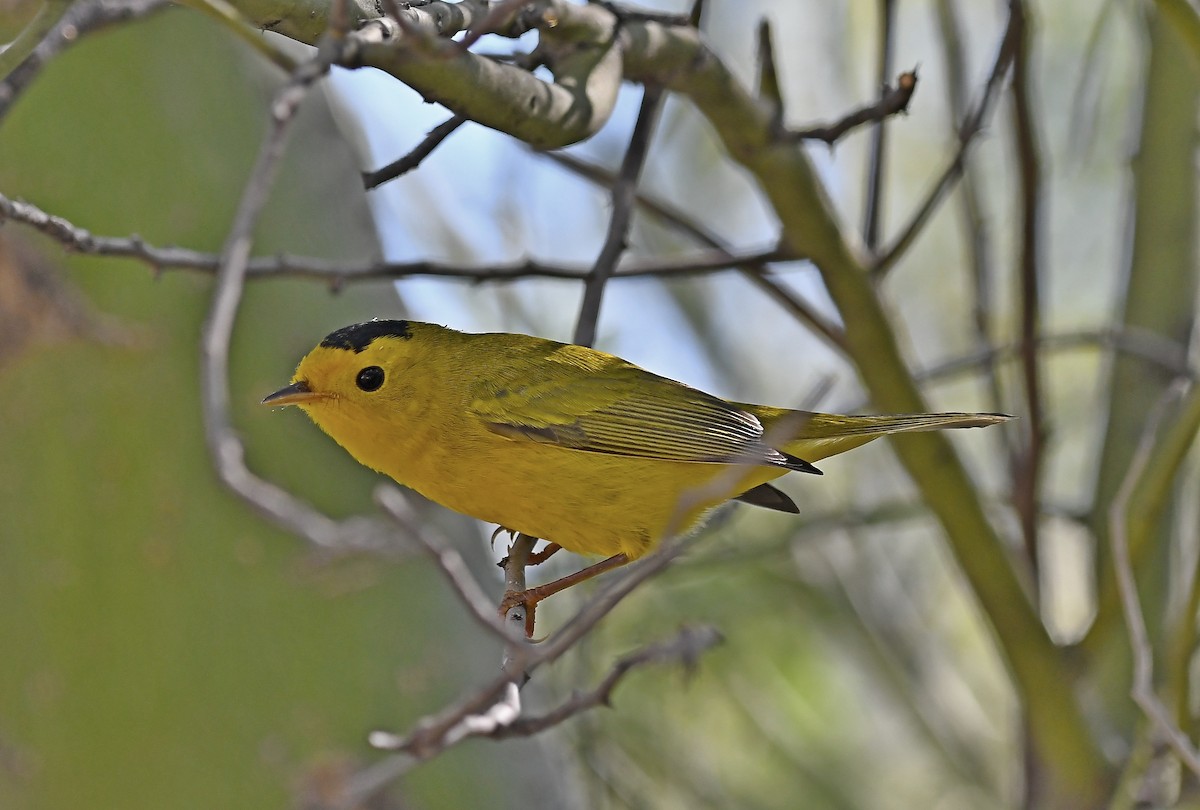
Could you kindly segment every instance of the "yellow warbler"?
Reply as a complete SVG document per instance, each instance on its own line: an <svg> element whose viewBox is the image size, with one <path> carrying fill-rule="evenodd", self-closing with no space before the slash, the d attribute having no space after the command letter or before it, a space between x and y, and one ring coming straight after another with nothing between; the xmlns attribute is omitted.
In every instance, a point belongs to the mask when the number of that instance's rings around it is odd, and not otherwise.
<svg viewBox="0 0 1200 810"><path fill-rule="evenodd" d="M992 425L1009 418L1001 414L831 415L727 401L649 372L615 356L584 347L519 334L470 334L415 321L377 320L345 327L330 334L300 362L291 384L264 398L263 405L296 405L361 463L453 510L555 543L580 554L642 556L668 533L694 528L707 510L731 498L784 511L798 511L788 496L766 483L791 471L820 473L811 463L890 433Z"/></svg>

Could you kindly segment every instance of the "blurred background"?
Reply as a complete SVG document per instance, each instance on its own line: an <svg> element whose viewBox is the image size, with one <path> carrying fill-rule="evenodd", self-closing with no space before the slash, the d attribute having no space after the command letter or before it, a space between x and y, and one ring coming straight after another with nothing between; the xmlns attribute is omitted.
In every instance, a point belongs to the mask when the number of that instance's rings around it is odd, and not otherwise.
<svg viewBox="0 0 1200 810"><path fill-rule="evenodd" d="M216 483L200 429L197 340L213 283L208 276L63 253L53 242L12 223L0 230L0 808L322 807L346 775L378 758L364 740L372 728L400 730L496 672L498 645L472 624L427 559L328 558L268 525ZM1007 674L976 601L884 441L823 464L824 478L781 482L803 511L798 517L738 507L719 514L683 560L624 602L583 647L526 687L535 707L597 682L620 654L690 623L713 623L727 639L689 674L666 668L635 672L604 708L530 741L469 742L415 770L377 807L1003 808L1023 803L1023 735ZM1055 642L1082 640L1096 611L1095 558L1105 515L1150 406L1186 364L1195 305L1195 64L1178 34L1146 2L1030 2L1032 104L1042 178L1038 209L1047 439L1039 553L1027 582ZM95 232L219 252L259 142L280 74L206 17L175 7L85 38L51 63L0 125L0 190ZM337 71L303 106L254 253L498 264L527 257L590 264L605 237L609 196L505 136L468 123L414 172L367 194L358 174L401 156L449 114L382 73ZM882 227L894 235L954 155L962 112L980 96L1008 17L1003 3L962 0L830 3L711 0L702 26L713 47L743 81L754 83L756 24L771 18L790 125L826 122L875 97L882 6L893 6L894 73L918 66L920 83L907 115L890 120ZM344 287L303 280L252 281L242 307L232 357L235 419L253 469L338 517L374 511L369 494L378 481L295 412L267 412L256 402L288 381L297 360L330 330L371 317L414 317L468 330L513 330L569 341L581 296L577 282L531 280L494 285L414 278ZM881 287L913 370L962 361L924 385L934 409L1023 411L1013 354L1000 351L994 387L979 352L1017 339L1021 216L1012 95L1003 93L969 157L969 174ZM851 365L736 272L675 281L618 279L607 287L596 347L730 399L840 411L870 408ZM670 98L655 136L641 186L746 251L772 245L779 225L751 179L725 157L708 126L688 103ZM1147 614L1195 623L1196 459L1184 465L1146 591ZM1005 433L999 429L952 436L1019 558ZM810 151L849 230L862 227L870 131ZM422 513L449 535L494 595L503 590L488 527L432 507ZM1115 764L1129 756L1128 657L1116 656L1091 693L1120 720L1096 734ZM569 153L611 168L620 162L642 91L630 85L608 127ZM692 248L656 220L638 215L630 243L634 256L681 255ZM815 269L800 262L775 267L779 282L836 320ZM0 41L13 39L39 3L2 0ZM588 590L553 598L539 613L543 633L562 621ZM1122 336L1145 350L1113 360ZM581 563L558 555L557 573Z"/></svg>

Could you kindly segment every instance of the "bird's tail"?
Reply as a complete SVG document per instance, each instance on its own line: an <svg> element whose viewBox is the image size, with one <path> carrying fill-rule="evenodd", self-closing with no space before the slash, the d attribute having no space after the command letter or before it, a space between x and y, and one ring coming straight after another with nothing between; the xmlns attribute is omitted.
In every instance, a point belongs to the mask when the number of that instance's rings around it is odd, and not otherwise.
<svg viewBox="0 0 1200 810"><path fill-rule="evenodd" d="M989 426L1004 422L1012 417L1004 414L980 413L892 414L886 415L841 415L772 409L759 415L769 437L774 426L789 437L779 442L783 451L806 461L812 462L853 449L881 436L888 434Z"/></svg>

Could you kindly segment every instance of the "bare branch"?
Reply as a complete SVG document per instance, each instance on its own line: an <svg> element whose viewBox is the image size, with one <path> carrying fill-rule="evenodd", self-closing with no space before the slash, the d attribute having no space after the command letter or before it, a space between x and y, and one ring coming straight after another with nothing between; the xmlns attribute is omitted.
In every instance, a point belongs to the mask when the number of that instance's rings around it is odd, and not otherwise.
<svg viewBox="0 0 1200 810"><path fill-rule="evenodd" d="M476 623L505 643L524 643L524 637L510 631L509 627L498 618L491 602L480 585L471 574L461 556L430 528L417 525L409 505L402 492L392 485L384 484L375 489L375 501L404 531L411 538L424 549L448 581Z"/></svg>
<svg viewBox="0 0 1200 810"><path fill-rule="evenodd" d="M230 341L243 288L254 227L264 205L284 151L287 134L298 107L312 83L328 69L324 61L314 61L301 65L275 96L271 105L271 124L250 175L220 259L212 305L203 329L201 364L202 407L206 442L218 476L228 487L263 516L322 548L341 550L353 548L381 549L395 546L395 539L373 521L360 519L337 523L281 488L253 474L244 463L244 448L230 422L228 369Z"/></svg>
<svg viewBox="0 0 1200 810"><path fill-rule="evenodd" d="M964 122L959 132L959 145L955 155L936 182L924 201L913 214L908 224L883 252L877 256L871 268L874 274L882 276L899 260L919 235L934 211L965 170L966 155L976 136L982 131L991 108L1020 44L1018 17L1011 12L1007 26L998 48L997 55L982 95L971 114Z"/></svg>
<svg viewBox="0 0 1200 810"><path fill-rule="evenodd" d="M683 629L672 638L646 646L620 659L605 678L591 692L574 694L560 706L541 716L522 718L520 693L516 684L501 678L484 687L476 694L454 706L452 710L420 721L413 732L403 737L385 732L373 732L369 740L376 748L401 752L358 773L348 780L336 809L341 810L356 808L422 761L437 755L470 737L489 737L495 739L532 736L557 726L592 708L609 705L612 694L625 676L635 669L651 664L680 663L690 670L699 656L722 640L718 631L708 626ZM539 657L530 667L543 662Z"/></svg>
<svg viewBox="0 0 1200 810"><path fill-rule="evenodd" d="M782 88L779 77L770 19L764 18L759 23L757 30L758 96L773 109L774 126L782 128L784 109Z"/></svg>
<svg viewBox="0 0 1200 810"><path fill-rule="evenodd" d="M793 140L819 140L831 145L853 129L865 124L874 122L881 125L889 117L906 112L918 82L917 72L913 70L900 74L895 87L883 85L881 98L876 102L853 111L834 123L797 130L789 130L784 137Z"/></svg>
<svg viewBox="0 0 1200 810"><path fill-rule="evenodd" d="M808 303L774 280L765 262L741 262L734 268L802 322L809 326L832 347L843 353L847 352L844 331ZM684 212L664 202L640 192L636 197L638 205L681 233L732 258L732 248L728 246L715 234L702 226ZM611 187L616 177L609 171L562 152L539 153L579 176L606 187ZM787 261L789 256L781 251L778 261Z"/></svg>
<svg viewBox="0 0 1200 810"><path fill-rule="evenodd" d="M377 170L362 173L365 189L372 189L399 177L416 168L451 134L467 121L466 117L454 115L430 131L424 139L410 152L393 162Z"/></svg>
<svg viewBox="0 0 1200 810"><path fill-rule="evenodd" d="M630 5L609 0L589 0L593 3L607 10L623 23L632 22L652 22L667 26L697 26L703 5L702 0L697 0L693 4L693 10L688 14L650 11Z"/></svg>
<svg viewBox="0 0 1200 810"><path fill-rule="evenodd" d="M317 258L281 255L247 260L246 279L285 278L309 278L325 280L337 288L349 283L424 276L458 279L475 283L505 281L531 277L582 280L589 277L590 269L583 265L552 264L532 259L504 265L461 266L429 261L403 263L375 262L357 264L336 262ZM11 221L26 225L54 239L67 249L83 254L136 260L155 270L185 270L210 274L216 272L221 262L220 256L177 247L155 247L137 236L123 237L96 236L60 217L52 215L28 203L10 199L0 193L0 222ZM772 262L792 260L787 254L773 248L736 255L724 249L677 259L632 259L618 266L612 275L616 278L698 275L735 270L744 264L764 265Z"/></svg>
<svg viewBox="0 0 1200 810"><path fill-rule="evenodd" d="M674 637L642 648L620 659L601 682L591 692L575 693L565 702L545 715L521 718L492 732L490 736L497 739L530 736L554 727L583 712L599 706L610 706L613 692L628 673L637 668L651 664L680 663L689 671L694 667L699 655L722 641L722 635L712 626L703 625L698 627L685 627Z"/></svg>
<svg viewBox="0 0 1200 810"><path fill-rule="evenodd" d="M117 24L149 15L166 7L170 0L93 0L89 2L74 2L57 23L21 62L6 75L0 70L0 120L5 116L21 93L32 83L51 59L89 34Z"/></svg>
<svg viewBox="0 0 1200 810"><path fill-rule="evenodd" d="M863 237L868 250L875 251L878 247L883 208L886 151L886 116L878 119L872 131L865 201ZM885 84L891 73L894 47L895 0L877 0L879 24L877 71L877 86L881 88L882 102L894 91ZM903 74L897 82L897 90L903 90L905 77L910 75L915 88L915 70L909 74ZM904 98L902 104L907 107L908 99Z"/></svg>
<svg viewBox="0 0 1200 810"><path fill-rule="evenodd" d="M32 18L21 31L0 53L0 80L5 80L24 60L30 56L45 39L51 35L69 9L72 0L44 0Z"/></svg>
<svg viewBox="0 0 1200 810"><path fill-rule="evenodd" d="M501 0L492 4L488 12L481 21L471 27L459 45L462 49L467 49L474 45L480 38L498 29L512 18L527 0Z"/></svg>
<svg viewBox="0 0 1200 810"><path fill-rule="evenodd" d="M1133 676L1132 697L1154 727L1193 775L1200 776L1200 754L1190 738L1175 724L1170 712L1155 693L1153 678L1154 653L1144 619L1131 560L1128 532L1131 520L1130 507L1136 491L1149 470L1158 432L1168 405L1179 398L1180 387L1173 387L1163 396L1149 418L1127 474L1110 507L1109 522L1114 571L1133 656ZM1198 389L1192 392L1194 401L1200 403ZM1192 409L1200 416L1200 406Z"/></svg>
<svg viewBox="0 0 1200 810"><path fill-rule="evenodd" d="M614 36L617 23L614 17L599 7L553 4L533 20L540 30L539 54L551 70L554 81L547 82L522 67L496 61L472 53L451 42L433 55L423 52L422 43L431 41L410 32L425 32L434 37L446 37L465 21L476 22L481 3L433 3L428 7L407 9L404 24L385 18L377 18L348 38L354 46L342 64L347 67L371 66L387 72L419 91L427 100L439 102L457 114L541 148L559 148L592 135L612 116L621 82L621 51ZM581 41L589 42L589 47L578 47Z"/></svg>
<svg viewBox="0 0 1200 810"><path fill-rule="evenodd" d="M1030 33L1022 0L1010 0L1010 15L1017 42L1014 53L1012 82L1013 122L1019 171L1019 208L1021 220L1019 266L1020 290L1020 362L1027 418L1021 421L1025 440L1019 443L1011 460L1013 499L1020 521L1026 561L1034 575L1030 580L1036 602L1039 592L1039 499L1047 437L1038 346L1041 324L1040 258L1041 246L1041 202L1043 195L1041 161L1030 97Z"/></svg>
<svg viewBox="0 0 1200 810"><path fill-rule="evenodd" d="M992 333L994 296L993 289L994 263L990 254L990 231L982 202L981 177L969 171L970 155L965 156L959 192L961 230L967 256L966 267L969 272L972 296L971 309L976 341L982 351L994 343ZM967 119L969 66L964 47L958 8L952 0L937 0L937 14L944 59L944 73L947 80L947 92L953 122ZM1004 411L1008 409L1003 382L994 363L986 363L983 372L991 399L989 410ZM1011 431L999 431L998 437L1007 455L1014 453Z"/></svg>
<svg viewBox="0 0 1200 810"><path fill-rule="evenodd" d="M1039 334L1035 347L1040 351L1061 351L1095 347L1136 357L1154 365L1174 376L1197 379L1200 373L1188 364L1186 347L1175 343L1156 333L1133 329L1103 328L1052 334ZM993 346L936 364L914 375L920 382L941 379L985 365L1014 358L1022 348L1021 342Z"/></svg>
<svg viewBox="0 0 1200 810"><path fill-rule="evenodd" d="M629 230L631 226L638 180L647 156L654 128L662 108L663 89L652 86L646 86L640 109L620 171L612 188L613 208L605 240L586 283L573 340L578 345L591 346L595 340L598 317L604 289L626 247Z"/></svg>

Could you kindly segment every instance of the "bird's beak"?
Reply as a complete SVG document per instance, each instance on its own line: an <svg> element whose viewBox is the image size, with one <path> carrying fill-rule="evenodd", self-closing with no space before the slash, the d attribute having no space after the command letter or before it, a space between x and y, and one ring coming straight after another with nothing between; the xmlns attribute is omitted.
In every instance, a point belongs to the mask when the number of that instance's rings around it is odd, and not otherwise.
<svg viewBox="0 0 1200 810"><path fill-rule="evenodd" d="M301 405L326 397L321 393L312 391L305 380L299 380L267 396L261 401L261 405L272 406Z"/></svg>

